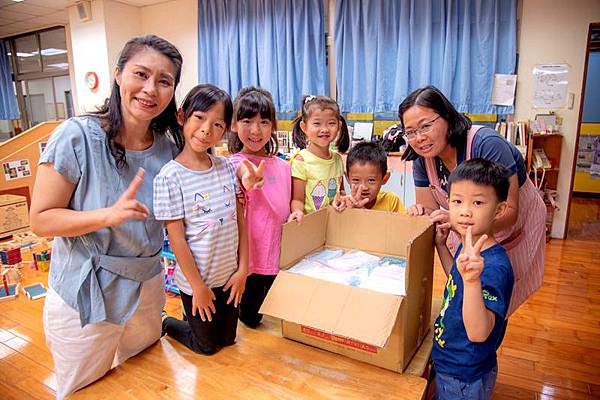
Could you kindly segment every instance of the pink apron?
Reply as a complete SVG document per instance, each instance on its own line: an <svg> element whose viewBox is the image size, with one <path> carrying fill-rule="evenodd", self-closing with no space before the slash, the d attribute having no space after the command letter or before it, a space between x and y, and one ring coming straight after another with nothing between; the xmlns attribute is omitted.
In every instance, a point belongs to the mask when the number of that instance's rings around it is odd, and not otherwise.
<svg viewBox="0 0 600 400"><path fill-rule="evenodd" d="M545 229L546 207L541 196L528 176L525 182L519 189L519 213L518 218L514 226L499 232L495 234L495 238L506 250L511 261L515 280L507 318L536 291L542 286L544 271ZM423 158L433 197L441 208L448 210L448 195L441 187L434 160L433 158ZM461 241L461 237L456 232L451 231L447 242L450 252L454 255ZM473 125L467 135L466 159L470 159L473 138L482 126Z"/></svg>

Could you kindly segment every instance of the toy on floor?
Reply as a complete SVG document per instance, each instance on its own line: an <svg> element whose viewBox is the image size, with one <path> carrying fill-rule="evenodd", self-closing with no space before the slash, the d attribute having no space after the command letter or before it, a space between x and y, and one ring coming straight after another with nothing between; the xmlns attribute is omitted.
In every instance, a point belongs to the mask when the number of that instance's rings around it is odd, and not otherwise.
<svg viewBox="0 0 600 400"><path fill-rule="evenodd" d="M22 260L20 247L12 244L5 244L0 247L0 273L2 277L2 284L0 287L0 301L12 299L16 298L18 295L20 284L23 278L20 269Z"/></svg>
<svg viewBox="0 0 600 400"><path fill-rule="evenodd" d="M0 288L0 301L10 300L11 299L15 299L18 295L20 284L16 283L10 284L9 283L5 273L3 271L2 276L2 285Z"/></svg>
<svg viewBox="0 0 600 400"><path fill-rule="evenodd" d="M41 238L29 231L25 232L17 233L13 235L13 240L9 241L12 243L18 244L21 249L25 249L30 248L37 245L41 245L47 247L49 246L47 238Z"/></svg>
<svg viewBox="0 0 600 400"><path fill-rule="evenodd" d="M21 250L20 246L2 246L0 249L0 263L7 265L13 265L20 264L22 261Z"/></svg>
<svg viewBox="0 0 600 400"><path fill-rule="evenodd" d="M22 288L24 293L25 293L30 300L35 300L46 296L47 290L43 284L41 283L36 283L24 287Z"/></svg>
<svg viewBox="0 0 600 400"><path fill-rule="evenodd" d="M33 260L31 265L35 270L39 270L43 272L48 272L49 270L51 257L51 253L49 250L45 250L40 253L32 253Z"/></svg>

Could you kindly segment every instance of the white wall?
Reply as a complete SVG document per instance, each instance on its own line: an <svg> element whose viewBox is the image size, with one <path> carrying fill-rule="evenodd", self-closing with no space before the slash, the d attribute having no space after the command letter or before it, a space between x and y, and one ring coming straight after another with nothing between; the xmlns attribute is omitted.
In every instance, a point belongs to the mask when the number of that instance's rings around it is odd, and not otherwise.
<svg viewBox="0 0 600 400"><path fill-rule="evenodd" d="M69 75L73 106L74 110L73 111L76 115L78 112L78 102L79 96L76 84L74 64L72 39L71 32L71 27L68 23L65 27L66 40L67 44L69 69Z"/></svg>
<svg viewBox="0 0 600 400"><path fill-rule="evenodd" d="M155 34L169 41L177 47L183 57L183 65L181 81L176 92L176 100L179 105L190 89L198 83L198 14L198 5L196 0L176 0L141 8L142 22L142 34Z"/></svg>
<svg viewBox="0 0 600 400"><path fill-rule="evenodd" d="M570 193L570 186L581 97L581 93L588 29L590 22L600 22L600 0L577 0L573 1L555 0L523 0L518 42L519 54L518 79L515 115L517 120L532 119L536 113L542 113L546 110L533 109L532 104L533 78L532 69L536 64L549 63L566 63L570 66L568 92L575 94L574 108L557 110L556 113L563 118L563 129L564 138L562 148L558 185L559 201L561 209L555 213L552 236L563 239L567 214L567 204Z"/></svg>
<svg viewBox="0 0 600 400"><path fill-rule="evenodd" d="M84 22L80 21L76 6L68 8L70 37L73 66L73 74L74 90L77 94L74 98L75 102L74 106L76 114L95 110L110 94L110 71L108 59L107 37L105 28L104 1L94 0L92 4L92 20ZM99 88L93 93L85 84L85 75L89 70L97 73L99 81Z"/></svg>
<svg viewBox="0 0 600 400"><path fill-rule="evenodd" d="M110 0L93 0L92 5L92 20L83 22L79 20L76 7L69 7L69 21L70 43L72 53L73 71L76 96L74 96L76 114L95 110L110 95L110 91L114 77L114 70L119 54L127 40L141 34L141 8ZM85 84L84 75L90 71L96 72L99 79L99 88L93 93Z"/></svg>
<svg viewBox="0 0 600 400"><path fill-rule="evenodd" d="M108 51L108 62L110 73L111 84L114 78L114 69L117 63L119 55L126 42L131 38L142 35L141 24L141 8L128 5L114 1L104 0L104 13L106 36Z"/></svg>

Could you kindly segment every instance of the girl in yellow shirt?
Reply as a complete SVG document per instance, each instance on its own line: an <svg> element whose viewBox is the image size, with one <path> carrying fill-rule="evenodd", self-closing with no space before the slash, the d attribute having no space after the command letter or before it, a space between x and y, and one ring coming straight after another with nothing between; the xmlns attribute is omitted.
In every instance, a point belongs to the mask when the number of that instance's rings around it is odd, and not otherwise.
<svg viewBox="0 0 600 400"><path fill-rule="evenodd" d="M290 220L300 221L305 213L313 212L326 207L330 204L337 206L336 200L338 193L343 194L343 183L344 167L342 158L338 152L330 150L330 144L335 141L335 145L338 151L344 152L348 149L350 141L346 123L340 112L338 104L332 99L326 96L307 96L303 98L301 116L296 119L293 130L293 143L302 150L295 154L290 161L292 174L292 195Z"/></svg>

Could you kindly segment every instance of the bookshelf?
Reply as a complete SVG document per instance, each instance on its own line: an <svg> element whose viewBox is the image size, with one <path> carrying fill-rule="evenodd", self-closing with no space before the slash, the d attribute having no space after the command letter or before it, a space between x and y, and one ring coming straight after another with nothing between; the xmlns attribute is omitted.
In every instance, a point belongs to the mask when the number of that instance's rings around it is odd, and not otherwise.
<svg viewBox="0 0 600 400"><path fill-rule="evenodd" d="M545 134L535 133L531 133L528 140L526 162L527 170L530 175L534 175L536 171L534 171L534 149L541 149L546 155L551 165L550 168L537 167L537 172L538 178L541 178L541 174L545 172L544 183L542 188L556 190L558 177L562 142L562 135L558 133Z"/></svg>

